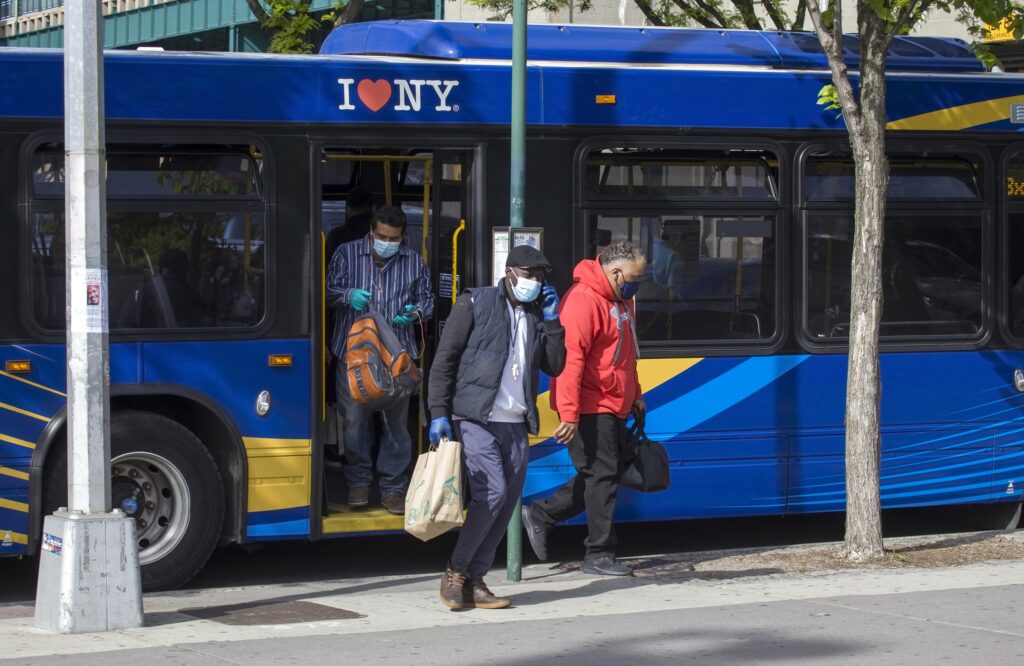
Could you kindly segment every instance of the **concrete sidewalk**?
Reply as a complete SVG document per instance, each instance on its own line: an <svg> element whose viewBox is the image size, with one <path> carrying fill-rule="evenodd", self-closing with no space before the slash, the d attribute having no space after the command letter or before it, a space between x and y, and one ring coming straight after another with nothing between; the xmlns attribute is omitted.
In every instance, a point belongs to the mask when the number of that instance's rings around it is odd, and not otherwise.
<svg viewBox="0 0 1024 666"><path fill-rule="evenodd" d="M1001 659L1024 657L1024 561L997 561L962 567L886 570L856 570L805 575L734 571L703 577L653 574L624 579L599 578L542 564L525 567L523 583L505 584L503 570L488 577L495 593L512 595L516 603L511 609L450 611L438 603L438 575L397 576L152 594L145 598L146 627L133 630L65 637L33 628L32 608L22 605L0 606L0 655L17 663L66 663L72 654L76 663L115 664L167 659L199 663L245 663L299 660L432 664L533 663L557 659L561 663L747 663L764 660L782 663L907 663L928 659Z"/></svg>

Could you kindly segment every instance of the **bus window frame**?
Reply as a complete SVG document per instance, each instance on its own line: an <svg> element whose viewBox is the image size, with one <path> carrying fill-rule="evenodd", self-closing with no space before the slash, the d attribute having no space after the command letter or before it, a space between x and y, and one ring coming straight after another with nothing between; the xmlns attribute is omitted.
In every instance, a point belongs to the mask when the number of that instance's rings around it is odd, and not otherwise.
<svg viewBox="0 0 1024 666"><path fill-rule="evenodd" d="M276 250L277 246L274 154L264 135L243 132L227 133L210 130L169 131L149 134L136 131L119 131L115 129L106 133L106 145L173 146L187 145L199 148L203 146L247 145L256 147L262 159L259 181L260 198L219 198L201 199L131 198L106 200L106 212L261 212L264 220L264 245L270 249L264 255L264 310L261 319L251 326L156 328L117 328L107 330L112 342L204 341L215 337L219 340L249 340L263 338L272 327L276 316ZM19 315L26 330L33 338L45 343L62 343L66 337L66 330L45 328L36 321L34 310L35 286L31 272L32 252L28 231L36 212L66 212L65 197L36 198L31 168L19 168L19 269L20 279L29 286L19 304ZM51 130L42 130L26 138L19 152L19 167L29 165L40 146L49 143L64 144L64 136Z"/></svg>
<svg viewBox="0 0 1024 666"><path fill-rule="evenodd" d="M926 152L940 157L954 154L969 155L980 168L980 200L966 203L963 199L906 199L886 203L886 215L925 216L930 210L919 210L922 203L941 207L944 214L976 215L980 220L982 248L982 286L981 323L978 332L972 335L915 335L878 337L879 350L887 352L953 350L976 350L984 348L991 340L995 326L994 315L993 281L999 269L996 263L994 243L995 209L993 166L990 154L983 144L975 141L948 141L929 143L922 140L889 140L885 143L888 156ZM835 140L807 142L800 145L795 153L793 220L796 265L793 269L795 288L796 313L792 323L799 346L811 354L846 354L849 350L849 337L824 342L811 336L807 328L808 268L806 233L809 215L826 213L854 215L854 200L805 201L804 175L808 159L817 152L827 150L849 156L850 148L847 142Z"/></svg>
<svg viewBox="0 0 1024 666"><path fill-rule="evenodd" d="M770 356L782 352L788 338L791 318L790 274L792 238L789 221L791 188L788 179L790 172L790 154L783 145L763 138L737 136L726 140L720 137L682 140L678 137L626 135L622 137L594 136L581 140L573 157L574 265L583 259L589 259L590 238L588 232L588 218L592 215L720 215L757 213L775 219L776 253L774 332L770 338L747 340L740 339L703 341L689 340L674 340L640 341L641 348L652 356L667 358L684 358L698 356ZM719 198L707 199L697 197L675 198L638 197L636 201L620 198L588 198L586 191L586 158L595 150L609 147L639 148L668 148L681 151L687 150L702 151L742 149L769 152L777 159L778 169L775 186L779 198L752 200Z"/></svg>
<svg viewBox="0 0 1024 666"><path fill-rule="evenodd" d="M1024 201L1011 202L1005 186L1000 186L998 201L999 205L996 226L999 247L996 286L998 296L994 303L998 311L998 329L1004 340L1013 348L1019 349L1024 348L1024 335L1014 335L1010 323L1012 312L1011 294L1014 286L1010 273L1010 216L1014 214L1024 215ZM1009 162L1013 156L1018 155L1024 160L1024 142L1006 144L999 156L999 169L997 183L1006 183Z"/></svg>

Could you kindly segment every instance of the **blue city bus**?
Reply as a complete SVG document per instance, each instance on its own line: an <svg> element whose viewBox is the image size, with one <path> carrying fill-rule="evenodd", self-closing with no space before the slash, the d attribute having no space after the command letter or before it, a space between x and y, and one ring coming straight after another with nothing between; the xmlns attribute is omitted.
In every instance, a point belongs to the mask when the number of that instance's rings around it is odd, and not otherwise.
<svg viewBox="0 0 1024 666"><path fill-rule="evenodd" d="M312 539L402 530L402 519L379 509L349 510L334 461L342 452L333 433L324 284L326 231L344 218L344 197L357 185L410 213L409 242L427 260L435 280L438 312L424 332L427 358L459 289L492 281L492 230L508 224L510 25L411 21L358 24L335 30L316 56L109 51L105 61L112 502L137 519L143 578L148 588L179 586L199 570L217 545L287 539ZM841 117L814 102L830 74L814 36L798 33L569 26L531 26L527 89L527 225L543 228L544 250L557 267L550 280L562 291L571 284L571 265L621 238L641 244L649 258L648 274L636 298L649 435L665 444L671 460L672 489L659 494L620 493L617 518L630 521L803 514L844 509L844 408L854 190L853 167ZM1018 520L1024 476L1024 176L1024 77L987 72L962 41L931 38L896 38L888 61L889 151L892 169L886 227L882 326L882 502L886 508L967 505L990 525L1007 526ZM0 48L0 277L0 476L0 555L36 553L43 516L66 502L64 166L61 52ZM533 444L525 502L548 495L574 473L564 448L549 438L557 418L542 394L543 431ZM856 68L856 40L849 39L847 61Z"/></svg>

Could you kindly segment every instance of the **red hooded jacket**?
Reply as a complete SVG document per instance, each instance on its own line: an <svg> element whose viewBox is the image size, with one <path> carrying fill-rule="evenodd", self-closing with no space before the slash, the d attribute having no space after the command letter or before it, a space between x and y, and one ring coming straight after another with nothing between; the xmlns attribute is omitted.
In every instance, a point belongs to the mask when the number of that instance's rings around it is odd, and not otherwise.
<svg viewBox="0 0 1024 666"><path fill-rule="evenodd" d="M565 329L566 360L564 370L551 384L551 404L563 422L578 422L580 414L610 413L625 419L635 402L642 394L637 375L637 345L635 334L633 303L616 300L609 281L597 260L584 260L576 266L573 273L574 283L561 301L560 320Z"/></svg>

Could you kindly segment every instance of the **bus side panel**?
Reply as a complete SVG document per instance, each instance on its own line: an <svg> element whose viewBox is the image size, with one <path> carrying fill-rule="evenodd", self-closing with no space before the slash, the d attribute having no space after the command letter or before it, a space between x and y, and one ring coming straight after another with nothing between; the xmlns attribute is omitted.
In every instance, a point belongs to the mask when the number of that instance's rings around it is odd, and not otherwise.
<svg viewBox="0 0 1024 666"><path fill-rule="evenodd" d="M837 354L747 358L663 359L641 361L640 372L648 407L647 433L665 444L672 462L673 486L666 492L647 496L623 489L617 516L622 521L840 511L845 507L844 430L846 356ZM1024 461L1024 397L1010 386L1016 354L998 352L940 352L882 354L883 379L881 485L883 508L999 501L1020 501ZM528 501L547 496L575 474L564 447L545 439L531 450L532 465L524 494ZM554 423L553 412L544 421ZM540 406L550 412L545 399Z"/></svg>
<svg viewBox="0 0 1024 666"><path fill-rule="evenodd" d="M0 347L0 361L4 370L0 371L0 555L11 555L25 553L27 547L29 530L29 469L33 453L44 428L65 405L64 387L66 382L63 347L47 346L19 346L8 345ZM6 371L8 361L24 361L30 364L30 370L15 373Z"/></svg>
<svg viewBox="0 0 1024 666"><path fill-rule="evenodd" d="M144 343L144 381L187 386L207 396L230 417L241 434L246 451L249 474L247 499L248 517L247 538L252 539L277 539L307 537L310 533L311 446L309 393L311 364L308 339L216 342L188 342ZM264 389L270 396L270 411L262 417L256 413L257 398ZM291 367L268 367L270 354L292 356Z"/></svg>

